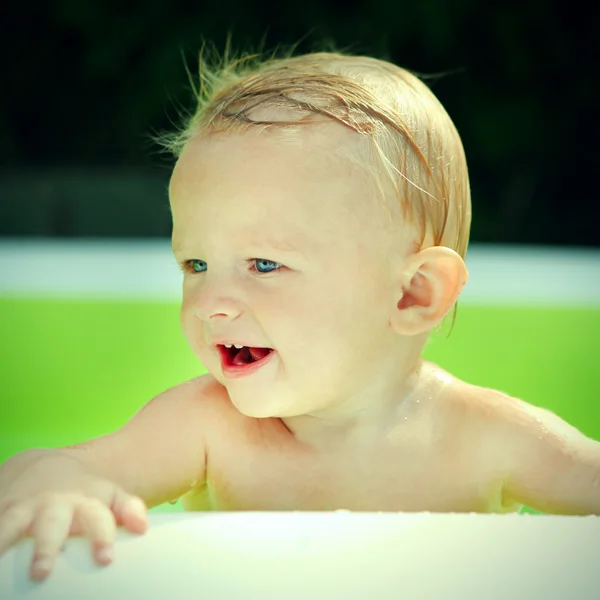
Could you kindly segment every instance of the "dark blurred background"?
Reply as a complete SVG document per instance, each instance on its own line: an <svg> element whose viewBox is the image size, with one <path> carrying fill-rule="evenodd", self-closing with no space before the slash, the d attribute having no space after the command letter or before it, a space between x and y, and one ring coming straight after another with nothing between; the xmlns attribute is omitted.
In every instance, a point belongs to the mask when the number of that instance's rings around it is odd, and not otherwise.
<svg viewBox="0 0 600 600"><path fill-rule="evenodd" d="M473 0L365 0L284 2L231 0L223 2L141 0L115 1L58 0L42 2L14 2L4 7L0 33L4 61L0 99L0 235L58 237L157 237L171 234L166 188L173 161L152 143L150 134L172 129L181 108L192 111L194 104L183 61L195 72L198 50L205 39L223 49L229 33L236 51L274 48L299 42L298 52L309 52L326 44L386 59L422 74L434 75L426 80L451 115L463 139L470 168L474 216L471 240L481 242L600 246L597 221L597 180L600 152L597 101L599 23L594 4L536 0L490 3Z"/></svg>

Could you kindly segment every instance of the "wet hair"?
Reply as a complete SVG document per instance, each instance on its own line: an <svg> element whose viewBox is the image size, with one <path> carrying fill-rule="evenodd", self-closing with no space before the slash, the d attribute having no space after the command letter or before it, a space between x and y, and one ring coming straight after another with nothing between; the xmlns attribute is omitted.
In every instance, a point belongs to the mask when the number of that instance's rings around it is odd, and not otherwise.
<svg viewBox="0 0 600 600"><path fill-rule="evenodd" d="M177 157L192 138L224 132L243 132L251 129L274 132L289 139L302 127L322 124L324 120L335 121L354 131L366 141L366 151L359 157L348 150L347 156L372 175L390 225L398 217L415 225L420 241L415 250L421 249L428 233L431 244L449 247L464 258L467 250L471 219L470 190L466 160L460 137L448 114L429 88L415 74L381 59L338 52L319 52L279 57L248 54L240 58L230 58L228 48L225 56L209 61L200 53L200 87L194 90L197 101L195 112L186 119L179 130L157 136L158 143ZM268 120L269 109L285 109L286 120Z"/></svg>

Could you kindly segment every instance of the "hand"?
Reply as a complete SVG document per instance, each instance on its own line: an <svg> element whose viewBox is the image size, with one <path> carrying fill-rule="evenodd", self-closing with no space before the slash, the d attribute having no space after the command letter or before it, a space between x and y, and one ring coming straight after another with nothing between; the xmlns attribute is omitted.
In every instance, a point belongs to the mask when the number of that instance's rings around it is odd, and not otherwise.
<svg viewBox="0 0 600 600"><path fill-rule="evenodd" d="M147 508L140 498L129 494L111 482L78 470L76 474L67 471L50 486L45 476L45 486L41 486L39 479L32 479L30 471L16 481L6 493L0 493L0 555L23 536L33 536L35 549L29 576L36 580L44 580L51 572L57 555L61 550L67 537L71 535L82 535L90 539L94 558L99 565L109 565L112 561L116 526L122 525L132 533L144 533L147 528ZM38 490L33 493L31 487Z"/></svg>

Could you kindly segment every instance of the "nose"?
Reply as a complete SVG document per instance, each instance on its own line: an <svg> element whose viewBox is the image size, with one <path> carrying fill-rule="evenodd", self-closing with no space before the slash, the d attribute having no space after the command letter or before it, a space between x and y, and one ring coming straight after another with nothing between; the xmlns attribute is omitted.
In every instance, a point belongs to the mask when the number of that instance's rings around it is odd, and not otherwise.
<svg viewBox="0 0 600 600"><path fill-rule="evenodd" d="M240 313L240 304L235 286L230 277L225 278L211 273L212 276L204 278L202 282L198 281L198 285L191 285L184 289L184 301L187 305L189 311L194 317L206 322L214 321L215 319L234 318Z"/></svg>
<svg viewBox="0 0 600 600"><path fill-rule="evenodd" d="M217 310L207 311L203 311L199 306L193 306L191 312L193 316L203 321L212 321L216 319L228 318L232 318L232 311L224 310L221 306L221 309Z"/></svg>
<svg viewBox="0 0 600 600"><path fill-rule="evenodd" d="M230 297L225 297L203 292L190 299L190 311L193 316L203 321L207 322L226 318L233 319L240 313L239 303Z"/></svg>

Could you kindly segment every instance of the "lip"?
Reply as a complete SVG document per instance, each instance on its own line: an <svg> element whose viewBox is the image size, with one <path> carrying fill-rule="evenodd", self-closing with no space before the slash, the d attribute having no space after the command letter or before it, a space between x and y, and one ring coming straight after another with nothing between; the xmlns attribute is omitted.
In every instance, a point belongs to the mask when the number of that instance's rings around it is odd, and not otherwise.
<svg viewBox="0 0 600 600"><path fill-rule="evenodd" d="M228 364L229 357L227 349L223 346L219 345L218 349L222 370L225 375L230 378L240 378L255 372L267 363L277 351L273 350L263 358L259 360L249 364L241 366Z"/></svg>

